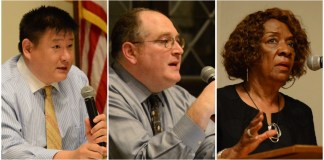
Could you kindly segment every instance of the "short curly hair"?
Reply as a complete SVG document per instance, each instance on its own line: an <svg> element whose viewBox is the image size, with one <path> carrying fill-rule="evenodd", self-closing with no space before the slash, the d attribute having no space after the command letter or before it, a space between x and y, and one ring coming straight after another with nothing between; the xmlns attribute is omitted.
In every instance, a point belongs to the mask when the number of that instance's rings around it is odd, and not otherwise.
<svg viewBox="0 0 324 160"><path fill-rule="evenodd" d="M300 22L290 10L285 10L278 8L271 8L264 11L258 11L247 16L237 25L235 29L231 34L222 51L221 54L223 58L223 63L227 72L229 79L233 80L238 78L246 81L246 69L254 65L258 61L259 61L262 55L260 51L261 38L263 37L264 33L264 23L271 19L275 19L286 24L293 36L295 54L295 58L293 67L289 79L286 81L290 81L301 76L306 73L306 69L305 64L306 59L310 54L309 41L308 43L306 32L301 26Z"/></svg>

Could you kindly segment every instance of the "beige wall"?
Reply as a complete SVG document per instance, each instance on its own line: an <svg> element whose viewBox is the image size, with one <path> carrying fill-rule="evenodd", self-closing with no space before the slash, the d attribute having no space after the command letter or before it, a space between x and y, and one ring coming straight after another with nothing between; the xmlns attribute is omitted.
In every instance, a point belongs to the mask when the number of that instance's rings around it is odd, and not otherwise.
<svg viewBox="0 0 324 160"><path fill-rule="evenodd" d="M73 16L73 5L71 2L61 1L2 1L1 4L2 5L1 9L2 11L1 16L2 30L1 28L2 47L1 52L2 64L10 58L15 55L19 54L18 46L19 38L19 24L21 19L24 14L34 8L40 7L42 5L50 5L58 7L66 11L72 16Z"/></svg>
<svg viewBox="0 0 324 160"><path fill-rule="evenodd" d="M225 70L221 62L222 58L220 52L227 39L238 23L247 15L256 11L272 7L277 7L293 11L301 21L304 28L305 28L311 43L311 50L313 55L322 55L322 2L303 2L299 1L281 2L277 1L273 2L247 2L249 1L241 2L226 2L222 1L217 3L217 73L218 87L222 87L226 85L237 83L242 81L232 81L228 80ZM288 89L281 89L280 91L294 98L304 102L312 108L314 119L316 136L318 145L322 145L322 69L321 70L315 71L307 70L307 74L298 79L292 87Z"/></svg>

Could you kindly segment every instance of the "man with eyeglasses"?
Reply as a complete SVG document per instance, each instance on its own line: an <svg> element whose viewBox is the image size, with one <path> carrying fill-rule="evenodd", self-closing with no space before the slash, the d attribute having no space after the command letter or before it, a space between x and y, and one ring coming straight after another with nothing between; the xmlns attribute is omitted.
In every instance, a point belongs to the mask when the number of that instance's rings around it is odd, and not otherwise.
<svg viewBox="0 0 324 160"><path fill-rule="evenodd" d="M179 71L184 46L184 42L170 20L164 15L159 12L143 8L138 8L130 11L120 18L116 23L112 31L111 37L112 45L112 56L115 60L111 65L109 69L109 152L111 158L146 159L157 159L161 158L176 159L190 159L215 158L215 123L209 119L214 113L215 86L214 82L210 83L203 91L200 96L196 98L191 95L184 89L179 86L175 85L181 78Z"/></svg>

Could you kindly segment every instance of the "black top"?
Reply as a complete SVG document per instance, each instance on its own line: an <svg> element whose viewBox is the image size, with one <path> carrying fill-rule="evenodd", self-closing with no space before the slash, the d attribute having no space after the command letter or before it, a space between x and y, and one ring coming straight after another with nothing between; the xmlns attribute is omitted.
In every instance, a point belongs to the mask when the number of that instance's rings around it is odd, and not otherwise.
<svg viewBox="0 0 324 160"><path fill-rule="evenodd" d="M300 101L290 97L281 93L283 96L285 101L284 108L279 112L272 114L272 121L278 124L282 133L279 142L275 143L268 139L262 142L251 154L266 151L298 144L303 144L316 145L316 138L314 128L312 111L309 106ZM235 85L231 85L223 88L219 88L217 91L217 150L218 152L224 149L234 146L239 140L242 135L244 130L249 124L251 120L255 117L258 112L259 111L245 103L239 96L235 89ZM267 124L266 115L264 114L263 126L259 131L260 134L267 130Z"/></svg>

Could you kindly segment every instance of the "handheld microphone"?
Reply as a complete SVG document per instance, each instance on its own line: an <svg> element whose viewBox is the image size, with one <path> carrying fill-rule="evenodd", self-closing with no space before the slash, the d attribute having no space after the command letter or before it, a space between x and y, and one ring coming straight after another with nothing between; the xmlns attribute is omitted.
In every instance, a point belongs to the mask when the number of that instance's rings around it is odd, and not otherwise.
<svg viewBox="0 0 324 160"><path fill-rule="evenodd" d="M322 56L310 56L309 58L308 56L307 63L308 68L314 71L315 71L323 67L322 64Z"/></svg>
<svg viewBox="0 0 324 160"><path fill-rule="evenodd" d="M97 124L93 122L93 120L98 114L98 112L95 103L94 94L95 96L94 89L90 86L86 86L82 88L81 93L82 97L84 98L87 110L89 116L90 122L91 127L93 127ZM106 144L105 142L101 142L97 144L101 146L106 146Z"/></svg>
<svg viewBox="0 0 324 160"><path fill-rule="evenodd" d="M209 83L215 80L215 69L213 67L209 66L205 66L201 71L201 74L200 75L202 79L204 82Z"/></svg>
<svg viewBox="0 0 324 160"><path fill-rule="evenodd" d="M205 66L201 71L201 72L200 76L202 80L208 84L213 81L215 80L215 69L213 67L209 66ZM215 113L209 118L215 122Z"/></svg>

